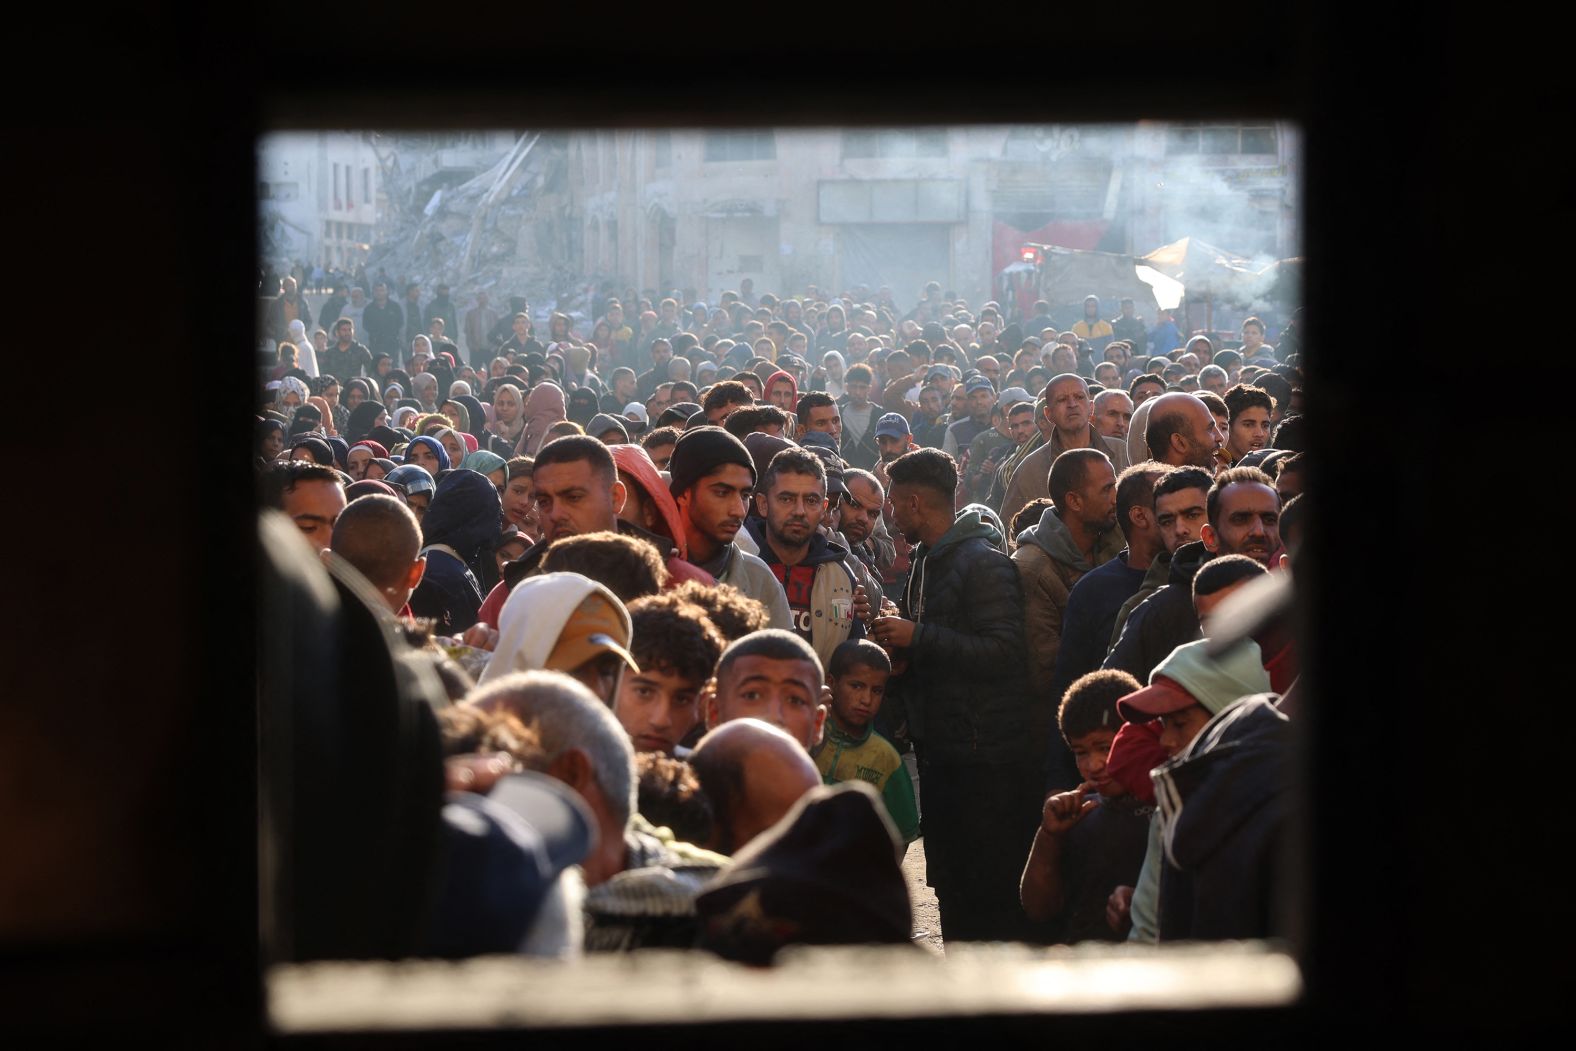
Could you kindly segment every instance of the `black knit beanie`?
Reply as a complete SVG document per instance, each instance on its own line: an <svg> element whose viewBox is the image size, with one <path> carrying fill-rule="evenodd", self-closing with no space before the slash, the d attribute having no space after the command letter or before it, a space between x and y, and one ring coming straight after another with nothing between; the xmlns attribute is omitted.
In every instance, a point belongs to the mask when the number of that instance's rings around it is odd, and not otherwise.
<svg viewBox="0 0 1576 1051"><path fill-rule="evenodd" d="M671 479L670 491L676 496L688 490L701 478L724 464L736 463L751 471L752 485L755 477L755 464L743 442L723 428L715 426L705 426L684 431L675 443L668 467Z"/></svg>

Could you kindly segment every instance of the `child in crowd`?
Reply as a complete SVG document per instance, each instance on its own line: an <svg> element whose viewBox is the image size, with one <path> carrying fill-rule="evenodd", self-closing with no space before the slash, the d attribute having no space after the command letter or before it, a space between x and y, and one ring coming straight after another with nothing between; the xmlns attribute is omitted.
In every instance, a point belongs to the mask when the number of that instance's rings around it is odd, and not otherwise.
<svg viewBox="0 0 1576 1051"><path fill-rule="evenodd" d="M866 639L844 641L833 651L826 682L832 693L831 713L822 742L810 752L826 785L857 779L867 781L880 793L888 812L906 844L919 836L919 817L912 782L902 759L892 744L872 729L872 721L881 704L891 667L890 659L882 648Z"/></svg>
<svg viewBox="0 0 1576 1051"><path fill-rule="evenodd" d="M1069 944L1087 940L1120 941L1106 920L1106 903L1116 887L1135 883L1145 855L1152 806L1133 797L1107 771L1107 757L1122 723L1117 711L1117 700L1138 690L1141 685L1127 672L1101 669L1082 676L1066 691L1058 711L1059 729L1073 753L1082 783L1074 790L1049 795L1021 880L1019 897L1029 919L1042 926L1042 936L1052 942Z"/></svg>

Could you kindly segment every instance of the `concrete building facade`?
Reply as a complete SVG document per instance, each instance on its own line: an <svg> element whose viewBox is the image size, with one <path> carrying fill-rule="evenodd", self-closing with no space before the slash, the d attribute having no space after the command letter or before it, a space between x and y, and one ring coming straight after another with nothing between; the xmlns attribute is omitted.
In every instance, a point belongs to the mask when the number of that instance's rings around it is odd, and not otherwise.
<svg viewBox="0 0 1576 1051"><path fill-rule="evenodd" d="M364 260L379 216L380 176L378 158L364 135L342 132L272 134L261 143L258 152L258 182L260 246L265 257L345 268Z"/></svg>
<svg viewBox="0 0 1576 1051"><path fill-rule="evenodd" d="M1297 254L1297 134L1284 124L1140 124L1123 126L973 127L885 129L607 130L568 135L567 180L573 229L567 249L589 277L647 289L683 289L710 303L749 277L758 291L801 292L810 284L832 289L890 286L899 305L913 303L925 281L936 280L976 303L993 296L993 280L1028 240L1137 255L1188 235L1266 262Z"/></svg>

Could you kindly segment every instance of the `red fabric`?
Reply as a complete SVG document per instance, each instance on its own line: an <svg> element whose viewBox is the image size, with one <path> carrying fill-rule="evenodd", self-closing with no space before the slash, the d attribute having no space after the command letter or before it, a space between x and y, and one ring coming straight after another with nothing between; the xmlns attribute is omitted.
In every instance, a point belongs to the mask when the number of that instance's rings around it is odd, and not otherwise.
<svg viewBox="0 0 1576 1051"><path fill-rule="evenodd" d="M641 446L630 444L618 444L609 447L617 468L633 477L640 485L647 497L657 505L662 520L661 527L655 531L673 542L681 559L687 558L687 536L674 499L648 454Z"/></svg>
<svg viewBox="0 0 1576 1051"><path fill-rule="evenodd" d="M488 594L478 611L478 621L494 628L498 626L498 619L502 606L508 597L509 589L506 583L500 580Z"/></svg>
<svg viewBox="0 0 1576 1051"><path fill-rule="evenodd" d="M477 438L470 433L459 432L460 436L467 448L468 452L475 452L479 450L479 443Z"/></svg>
<svg viewBox="0 0 1576 1051"><path fill-rule="evenodd" d="M778 370L769 376L763 388L765 399L768 403L776 404L771 402L772 385L780 380L787 381L793 391L793 403L796 408L799 396L796 381L790 373L782 370Z"/></svg>
<svg viewBox="0 0 1576 1051"><path fill-rule="evenodd" d="M666 588L670 590L678 587L686 581L692 580L707 586L711 586L717 584L715 578L704 570L675 556L671 556L665 561L671 577Z"/></svg>
<svg viewBox="0 0 1576 1051"><path fill-rule="evenodd" d="M1159 742L1162 727L1158 720L1139 723L1124 723L1114 739L1107 759L1106 774L1127 793L1150 805L1155 802L1154 785L1148 773L1166 761L1167 757Z"/></svg>
<svg viewBox="0 0 1576 1051"><path fill-rule="evenodd" d="M354 443L351 448L365 447L373 451L376 458L388 458L389 455L387 451L380 443L365 438L364 440Z"/></svg>
<svg viewBox="0 0 1576 1051"><path fill-rule="evenodd" d="M1091 250L1097 246L1110 224L1104 220L1059 221L1049 223L1033 231L1022 231L996 219L993 223L992 242L993 274L998 275L1010 265L1022 261L1021 252L1025 244L1046 244L1067 248Z"/></svg>

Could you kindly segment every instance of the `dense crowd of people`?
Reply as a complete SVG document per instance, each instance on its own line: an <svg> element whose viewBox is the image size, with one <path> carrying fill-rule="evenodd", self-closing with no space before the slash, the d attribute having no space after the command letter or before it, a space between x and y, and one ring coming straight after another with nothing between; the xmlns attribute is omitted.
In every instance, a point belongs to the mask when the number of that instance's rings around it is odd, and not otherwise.
<svg viewBox="0 0 1576 1051"><path fill-rule="evenodd" d="M1287 631L1272 625L1222 651L1210 645L1211 624L1233 594L1293 570L1303 490L1301 351L1294 318L1271 345L1265 322L1247 317L1237 340L1181 332L1169 313L1150 327L1125 300L1111 319L1092 295L1071 330L1052 324L1049 302L1009 316L993 301L975 307L932 282L905 312L886 291L757 296L747 284L713 304L603 290L588 320L552 311L540 325L522 296L499 312L483 292L466 304L362 271L313 313L295 278L268 279L255 455L262 505L288 518L305 541L299 560L354 576L396 645L432 664L444 695L426 706L446 769L428 917L408 952L460 956L499 951L552 955L683 945L762 965L786 944L909 943L913 924L900 859L920 836L946 941L1156 941L1272 937L1288 933L1279 879L1286 836L1296 660Z"/></svg>

